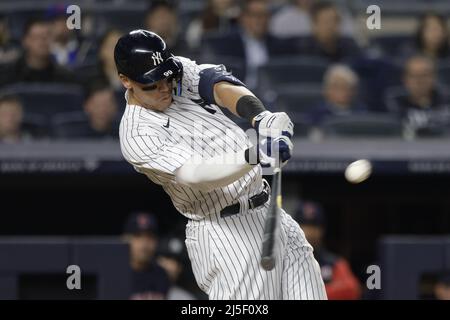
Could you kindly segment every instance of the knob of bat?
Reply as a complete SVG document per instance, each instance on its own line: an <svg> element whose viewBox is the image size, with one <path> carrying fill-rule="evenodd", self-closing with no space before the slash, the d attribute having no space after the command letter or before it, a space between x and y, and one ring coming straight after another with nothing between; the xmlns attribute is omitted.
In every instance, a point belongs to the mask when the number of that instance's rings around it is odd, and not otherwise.
<svg viewBox="0 0 450 320"><path fill-rule="evenodd" d="M275 261L273 257L263 257L261 260L261 266L262 266L264 270L269 271L273 269L275 265Z"/></svg>

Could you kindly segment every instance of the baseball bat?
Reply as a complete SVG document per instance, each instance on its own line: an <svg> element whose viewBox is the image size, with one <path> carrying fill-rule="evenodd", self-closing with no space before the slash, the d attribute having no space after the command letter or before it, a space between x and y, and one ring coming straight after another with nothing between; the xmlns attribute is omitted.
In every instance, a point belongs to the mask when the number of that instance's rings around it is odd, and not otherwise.
<svg viewBox="0 0 450 320"><path fill-rule="evenodd" d="M264 233L263 238L262 248L261 265L267 272L273 269L275 265L275 255L274 250L276 235L276 231L278 223L280 209L282 206L281 183L281 169L277 167L274 171L271 194L271 201L265 221Z"/></svg>

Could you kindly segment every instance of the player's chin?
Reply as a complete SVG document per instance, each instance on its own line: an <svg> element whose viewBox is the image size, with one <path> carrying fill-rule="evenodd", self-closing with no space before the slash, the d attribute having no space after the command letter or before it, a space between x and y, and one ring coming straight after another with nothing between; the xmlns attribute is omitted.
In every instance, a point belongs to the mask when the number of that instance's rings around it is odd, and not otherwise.
<svg viewBox="0 0 450 320"><path fill-rule="evenodd" d="M159 103L158 110L163 111L167 109L172 103L173 99L171 95L167 97L160 100Z"/></svg>

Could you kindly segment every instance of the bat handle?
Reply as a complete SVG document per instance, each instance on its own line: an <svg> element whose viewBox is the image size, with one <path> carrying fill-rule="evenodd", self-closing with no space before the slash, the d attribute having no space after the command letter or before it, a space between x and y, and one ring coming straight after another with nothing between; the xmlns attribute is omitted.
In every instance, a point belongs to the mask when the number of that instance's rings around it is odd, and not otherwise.
<svg viewBox="0 0 450 320"><path fill-rule="evenodd" d="M271 195L271 200L272 202L268 210L268 215L266 218L264 232L264 236L261 261L260 262L263 269L267 271L274 269L275 265L275 257L274 248L276 240L276 231L279 217L278 216L279 212L278 212L281 207L281 171L279 167L275 168L272 186Z"/></svg>

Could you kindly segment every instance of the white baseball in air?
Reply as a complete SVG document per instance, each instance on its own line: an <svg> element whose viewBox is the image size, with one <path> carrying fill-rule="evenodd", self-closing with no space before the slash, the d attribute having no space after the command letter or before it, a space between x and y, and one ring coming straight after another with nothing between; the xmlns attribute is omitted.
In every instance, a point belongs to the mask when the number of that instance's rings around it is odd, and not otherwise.
<svg viewBox="0 0 450 320"><path fill-rule="evenodd" d="M371 162L365 159L362 159L360 160L355 161L348 165L345 171L345 176L346 180L352 183L356 184L361 182L365 180L369 177L372 172L372 167Z"/></svg>

